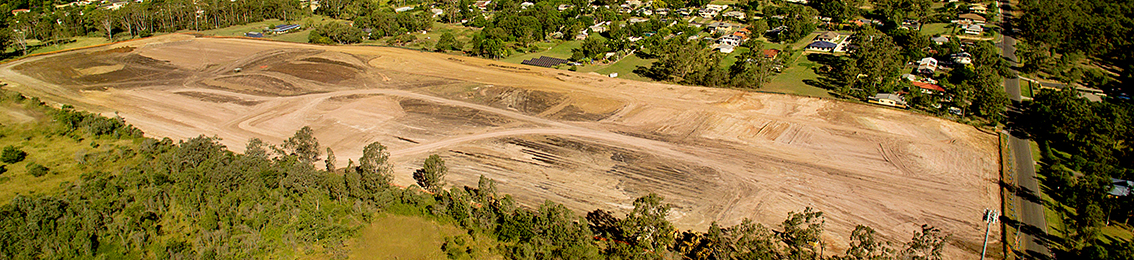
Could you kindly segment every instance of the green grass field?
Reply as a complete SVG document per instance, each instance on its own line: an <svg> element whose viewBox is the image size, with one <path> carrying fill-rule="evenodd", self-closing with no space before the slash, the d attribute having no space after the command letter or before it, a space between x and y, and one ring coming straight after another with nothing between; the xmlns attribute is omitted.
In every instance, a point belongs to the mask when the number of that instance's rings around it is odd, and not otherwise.
<svg viewBox="0 0 1134 260"><path fill-rule="evenodd" d="M427 49L432 50L441 35L447 32L453 34L455 39L459 42L466 45L469 43L472 37L479 29L472 28L463 26L459 24L448 24L437 22L435 22L431 30L424 34L417 33L413 35L418 38L416 41L407 45L407 47L418 49ZM380 44L385 44L386 38L376 40L376 43Z"/></svg>
<svg viewBox="0 0 1134 260"><path fill-rule="evenodd" d="M528 53L516 54L503 59L501 61L520 64L524 60L545 56L564 59L570 58L572 54L572 49L580 47L583 41L570 40L572 41L565 41L557 43L537 43L541 48L545 49L544 51Z"/></svg>
<svg viewBox="0 0 1134 260"><path fill-rule="evenodd" d="M954 27L949 23L929 23L931 24L926 24L922 26L921 31L923 35L931 36L938 35L949 35L953 34Z"/></svg>
<svg viewBox="0 0 1134 260"><path fill-rule="evenodd" d="M806 58L799 58L781 73L776 76L760 90L773 92L793 94L818 97L831 97L827 90L806 84L803 80L816 80L820 77L811 69L821 65L814 62L806 60Z"/></svg>
<svg viewBox="0 0 1134 260"><path fill-rule="evenodd" d="M447 240L454 241L456 237L465 242L463 247L471 248L472 253L458 258L471 259L502 259L492 251L496 245L490 238L477 235L475 239L452 224L443 224L420 217L383 214L375 218L371 223L360 230L352 243L351 258L356 259L445 259L449 256L442 250L442 246Z"/></svg>
<svg viewBox="0 0 1134 260"><path fill-rule="evenodd" d="M612 73L619 73L618 78L642 81L652 81L651 79L638 75L633 72L638 66L650 67L653 62L658 59L644 59L635 55L630 55L615 63L603 66L587 66L579 69L580 72L595 72L604 75L608 75Z"/></svg>
<svg viewBox="0 0 1134 260"><path fill-rule="evenodd" d="M72 38L73 42L66 43L61 45L46 45L36 40L29 40L29 49L35 49L29 52L29 54L33 54L44 53L68 49L77 48L107 43L106 38L100 37L89 37L81 36Z"/></svg>
<svg viewBox="0 0 1134 260"><path fill-rule="evenodd" d="M13 146L27 153L23 161L10 164L0 163L6 170L0 174L0 204L7 203L17 195L28 195L51 194L58 192L63 183L77 181L79 176L89 170L84 162L96 157L107 156L99 153L115 149L119 146L128 147L137 147L131 141L94 138L76 139L58 135L45 134L43 127L37 126L40 121L51 120L41 112L25 109L21 106L8 103L0 107L0 126L0 147ZM49 169L49 174L37 177L28 173L27 166L32 163L43 165ZM106 168L121 167L121 165L108 165Z"/></svg>

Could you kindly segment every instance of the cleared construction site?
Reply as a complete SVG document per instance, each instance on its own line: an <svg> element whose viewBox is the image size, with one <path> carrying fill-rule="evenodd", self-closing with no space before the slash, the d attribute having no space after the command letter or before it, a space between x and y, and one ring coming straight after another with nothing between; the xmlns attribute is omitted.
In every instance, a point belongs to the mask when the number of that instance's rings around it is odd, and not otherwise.
<svg viewBox="0 0 1134 260"><path fill-rule="evenodd" d="M394 183L413 186L412 173L429 154L440 154L450 168L447 180L452 185L475 185L480 174L498 181L499 192L510 194L529 206L548 200L562 203L581 213L599 208L625 214L634 199L654 191L676 206L669 218L681 229L705 230L713 221L732 226L747 217L774 228L791 212L810 207L825 212L827 228L824 239L827 249L843 251L856 224L871 226L889 240L906 242L923 223L933 225L952 235L945 257L971 260L979 255L984 234L983 210L999 208L997 136L955 122L883 107L825 99L635 81L465 57L394 48L355 46L321 46L243 39L204 38L175 34L110 45L33 57L0 65L0 77L10 88L55 104L68 104L108 116L119 115L151 137L181 139L203 135L220 137L225 145L239 153L253 136L277 145L303 126L312 126L321 145L333 148L341 166L360 156L363 146L376 141L388 146L396 169Z"/></svg>

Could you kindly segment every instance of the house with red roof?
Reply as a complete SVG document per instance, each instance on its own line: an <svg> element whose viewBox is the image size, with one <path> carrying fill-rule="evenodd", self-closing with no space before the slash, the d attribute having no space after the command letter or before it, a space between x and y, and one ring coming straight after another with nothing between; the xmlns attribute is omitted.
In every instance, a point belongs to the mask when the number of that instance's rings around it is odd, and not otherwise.
<svg viewBox="0 0 1134 260"><path fill-rule="evenodd" d="M913 81L912 84L922 89L922 92L927 94L940 93L944 93L945 89L938 85L923 82Z"/></svg>

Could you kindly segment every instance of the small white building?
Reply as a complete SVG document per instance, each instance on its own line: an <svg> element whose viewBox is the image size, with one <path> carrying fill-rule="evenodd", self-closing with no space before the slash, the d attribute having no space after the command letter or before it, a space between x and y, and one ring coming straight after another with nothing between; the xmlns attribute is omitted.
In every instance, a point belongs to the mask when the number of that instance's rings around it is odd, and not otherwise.
<svg viewBox="0 0 1134 260"><path fill-rule="evenodd" d="M738 11L727 11L729 12L725 12L721 15L728 17L734 18L739 20L743 20L746 18L746 14L744 12Z"/></svg>
<svg viewBox="0 0 1134 260"><path fill-rule="evenodd" d="M958 53L950 55L950 57L953 61L954 63L959 64L965 65L973 63L972 62L972 58L970 54L966 52L960 52L962 53Z"/></svg>
<svg viewBox="0 0 1134 260"><path fill-rule="evenodd" d="M927 57L922 59L917 62L918 67L917 70L918 73L927 74L933 74L937 68L938 64L938 60L931 57Z"/></svg>

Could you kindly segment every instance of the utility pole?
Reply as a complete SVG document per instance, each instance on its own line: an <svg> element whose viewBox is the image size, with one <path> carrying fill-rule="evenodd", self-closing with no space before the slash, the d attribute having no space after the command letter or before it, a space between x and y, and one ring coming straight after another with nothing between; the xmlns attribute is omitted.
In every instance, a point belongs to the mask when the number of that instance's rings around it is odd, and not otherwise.
<svg viewBox="0 0 1134 260"><path fill-rule="evenodd" d="M983 221L987 223L986 228L986 232L983 244L981 256L981 260L984 260L987 249L988 239L990 231L992 225L997 222L1000 215L999 211L986 209L983 217Z"/></svg>

